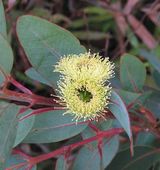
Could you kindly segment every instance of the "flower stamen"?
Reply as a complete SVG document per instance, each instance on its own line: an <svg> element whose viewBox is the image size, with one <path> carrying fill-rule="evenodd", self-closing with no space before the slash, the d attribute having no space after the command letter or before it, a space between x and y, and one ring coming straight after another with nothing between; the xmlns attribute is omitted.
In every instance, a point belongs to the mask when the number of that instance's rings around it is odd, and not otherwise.
<svg viewBox="0 0 160 170"><path fill-rule="evenodd" d="M102 59L102 57L97 54L92 54L90 52L82 54L76 55L76 54L65 56L59 61L55 67L55 71L61 73L61 77L58 85L59 87L60 98L62 103L66 105L67 111L64 113L73 115L77 122L79 119L90 120L98 120L99 117L104 117L103 111L107 108L109 101L111 93L111 89L109 79L113 77L114 73L113 68L114 70L114 64L107 58Z"/></svg>
<svg viewBox="0 0 160 170"><path fill-rule="evenodd" d="M86 103L89 102L90 102L90 101L93 97L92 93L86 90L87 89L83 87L80 89L78 89L78 95L79 99Z"/></svg>

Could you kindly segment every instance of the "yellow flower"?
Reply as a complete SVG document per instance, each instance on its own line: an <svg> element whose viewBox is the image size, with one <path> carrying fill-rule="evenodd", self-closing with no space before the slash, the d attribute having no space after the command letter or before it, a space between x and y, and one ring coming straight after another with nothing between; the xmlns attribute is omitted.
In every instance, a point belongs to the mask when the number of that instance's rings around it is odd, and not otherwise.
<svg viewBox="0 0 160 170"><path fill-rule="evenodd" d="M67 109L67 113L72 114L76 120L82 119L87 120L96 119L99 117L103 117L103 111L108 105L111 92L111 88L108 82L106 86L106 81L113 77L113 72L114 64L110 62L108 58L103 59L97 54L92 54L90 52L82 54L76 55L72 55L64 56L58 63L55 67L55 71L59 72L63 75L58 84L59 88L61 102L64 103Z"/></svg>
<svg viewBox="0 0 160 170"><path fill-rule="evenodd" d="M84 120L89 119L93 119L103 115L102 114L101 111L103 111L105 107L106 105L107 107L109 96L110 98L110 92L111 88L108 86L104 86L100 84L96 84L98 83L94 81L84 81L78 80L76 81L66 81L64 82L60 81L59 86L60 90L61 98L64 103L66 103L66 106L68 109L67 113L70 113L74 115L76 120L83 118Z"/></svg>
<svg viewBox="0 0 160 170"><path fill-rule="evenodd" d="M82 79L84 80L89 79L99 82L103 82L108 80L113 77L114 73L113 68L114 70L114 64L109 61L109 58L102 59L97 52L96 54L91 54L90 52L86 53L77 55L76 54L72 55L64 56L55 67L55 71L57 71L70 78L73 80L76 80L77 78Z"/></svg>

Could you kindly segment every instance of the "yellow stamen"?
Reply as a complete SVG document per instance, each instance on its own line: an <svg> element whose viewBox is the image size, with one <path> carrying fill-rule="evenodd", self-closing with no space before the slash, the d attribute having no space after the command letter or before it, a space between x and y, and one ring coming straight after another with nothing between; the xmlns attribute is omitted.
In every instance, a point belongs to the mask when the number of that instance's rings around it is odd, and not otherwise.
<svg viewBox="0 0 160 170"><path fill-rule="evenodd" d="M111 92L111 88L108 82L107 86L106 83L111 78L112 78L114 74L113 67L114 69L114 64L110 62L108 58L103 59L97 54L92 54L90 52L82 54L76 55L72 55L64 56L58 63L55 67L55 71L62 73L62 77L60 80L58 85L59 87L59 91L61 96L60 98L66 106L68 110L65 114L68 113L74 115L75 119L78 120L82 118L85 120L87 119L91 120L92 119L97 119L97 117L103 117L103 110L107 107L109 100Z"/></svg>

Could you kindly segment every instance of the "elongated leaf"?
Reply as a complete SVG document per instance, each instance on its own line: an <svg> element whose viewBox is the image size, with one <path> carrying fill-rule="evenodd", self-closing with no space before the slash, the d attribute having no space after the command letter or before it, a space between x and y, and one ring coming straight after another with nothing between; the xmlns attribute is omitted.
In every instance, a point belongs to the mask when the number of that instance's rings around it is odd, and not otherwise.
<svg viewBox="0 0 160 170"><path fill-rule="evenodd" d="M55 170L66 170L67 168L66 160L65 160L63 156L60 156L57 161L56 164Z"/></svg>
<svg viewBox="0 0 160 170"><path fill-rule="evenodd" d="M79 41L69 32L58 26L40 18L32 16L24 16L20 17L17 23L17 32L20 42L22 45L27 55L29 60L36 71L46 80L52 84L52 86L57 83L57 81L59 78L59 74L53 72L54 67L53 66L60 58L61 57L68 54L75 54L84 53L85 51L84 47L80 45ZM27 32L26 30L27 27Z"/></svg>
<svg viewBox="0 0 160 170"><path fill-rule="evenodd" d="M28 166L26 159L26 158L23 157L17 154L13 155L11 155L8 159L6 163L6 168L10 168L14 166L19 164L24 163L26 162L26 165L23 166L18 168L17 170L26 170L27 168L27 164ZM37 169L35 165L31 170L36 170Z"/></svg>
<svg viewBox="0 0 160 170"><path fill-rule="evenodd" d="M131 141L132 141L132 135L130 121L127 109L125 105L120 97L117 93L113 91L112 94L111 100L112 104L110 104L109 109L120 123L121 125L124 129L128 135Z"/></svg>
<svg viewBox="0 0 160 170"><path fill-rule="evenodd" d="M111 163L108 168L110 170L141 170L139 169L148 170L151 166L152 164L159 160L160 153L156 151L157 150L151 147L145 146L137 146L135 147L134 148L134 157L131 158L129 149L123 151L118 153L117 155Z"/></svg>
<svg viewBox="0 0 160 170"><path fill-rule="evenodd" d="M160 87L160 72L159 72L155 70L153 73L153 77L157 85Z"/></svg>
<svg viewBox="0 0 160 170"><path fill-rule="evenodd" d="M97 7L93 6L89 6L89 7L84 8L84 12L87 14L94 15L98 15L102 16L100 15L104 16L104 17L108 15L111 16L111 14L106 10L100 7L96 6Z"/></svg>
<svg viewBox="0 0 160 170"><path fill-rule="evenodd" d="M16 135L17 128L16 128L18 121L17 119L18 107L15 105L1 102L0 105L0 169L3 170L5 165L6 160L8 157L10 153L13 146Z"/></svg>
<svg viewBox="0 0 160 170"><path fill-rule="evenodd" d="M120 68L120 77L122 85L123 86L125 90L136 92L140 92L138 91L142 90L146 77L146 72L144 64L137 58L136 57L129 54L125 54L121 57Z"/></svg>
<svg viewBox="0 0 160 170"><path fill-rule="evenodd" d="M104 142L102 149L102 159L101 159L97 148L95 149L86 147L88 146L84 146L80 151L77 156L73 166L72 170L98 170L106 168L109 164L117 152L118 150L119 144L118 137L116 136L114 137L108 141Z"/></svg>
<svg viewBox="0 0 160 170"><path fill-rule="evenodd" d="M148 99L150 99L152 95L152 91L149 91L145 92L138 97L132 104L134 104L131 106L135 109L133 110L138 110L140 106L145 106L147 103Z"/></svg>
<svg viewBox="0 0 160 170"><path fill-rule="evenodd" d="M25 138L32 128L34 123L35 117L34 115L28 118L18 122L17 131L16 138L14 143L14 147L19 144L19 143L23 141L24 137ZM19 117L22 117L24 115L29 114L31 111L32 110L25 112L27 113L22 113L24 114Z"/></svg>
<svg viewBox="0 0 160 170"><path fill-rule="evenodd" d="M127 30L127 37L129 41L134 48L134 49L136 52L139 47L140 41L139 43L138 39L134 33L130 28L130 26ZM133 51L132 52L133 54ZM135 52L134 51L134 53L135 53Z"/></svg>
<svg viewBox="0 0 160 170"><path fill-rule="evenodd" d="M5 14L3 5L2 0L0 0L0 34L1 34L5 37L7 37L6 24Z"/></svg>
<svg viewBox="0 0 160 170"><path fill-rule="evenodd" d="M143 146L141 145L150 146L154 146L154 142L156 141L156 136L153 134L149 132L142 132L138 133L135 143L135 145L140 145Z"/></svg>
<svg viewBox="0 0 160 170"><path fill-rule="evenodd" d="M79 125L72 121L73 117L69 115L64 115L63 117L63 111L50 111L37 116L36 117L34 125L32 129L28 135L25 139L24 142L31 143L45 143L61 141L68 138L72 137L78 134L84 130L86 128L87 124L83 124Z"/></svg>
<svg viewBox="0 0 160 170"><path fill-rule="evenodd" d="M156 118L160 119L160 92L158 91L152 91L152 92L149 97L144 104L145 107L149 109L149 111L151 111L154 115Z"/></svg>
<svg viewBox="0 0 160 170"><path fill-rule="evenodd" d="M119 95L119 97L120 95L126 105L128 105L136 100L140 95L140 94L127 91L123 90L116 90Z"/></svg>
<svg viewBox="0 0 160 170"><path fill-rule="evenodd" d="M43 78L45 77L43 77L33 68L28 68L30 69L26 70L25 74L32 79L40 82L47 85L52 86L48 81Z"/></svg>
<svg viewBox="0 0 160 170"><path fill-rule="evenodd" d="M13 64L13 53L11 48L7 41L1 36L3 35L0 35L0 85L4 80L4 74L9 74L12 68Z"/></svg>
<svg viewBox="0 0 160 170"><path fill-rule="evenodd" d="M141 50L140 53L143 57L149 61L149 62L155 69L156 70L160 73L160 61L156 55L145 50Z"/></svg>

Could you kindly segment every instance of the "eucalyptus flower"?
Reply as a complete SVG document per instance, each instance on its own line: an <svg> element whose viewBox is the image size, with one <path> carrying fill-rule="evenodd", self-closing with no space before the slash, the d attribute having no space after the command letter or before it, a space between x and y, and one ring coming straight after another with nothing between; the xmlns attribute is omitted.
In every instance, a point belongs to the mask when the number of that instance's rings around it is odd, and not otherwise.
<svg viewBox="0 0 160 170"><path fill-rule="evenodd" d="M108 60L110 59L108 58L103 59L98 53L91 54L90 52L87 53L82 53L78 55L74 54L72 55L68 55L61 58L61 59L55 67L55 71L57 71L66 76L72 79L72 80L76 80L77 78L82 79L90 79L97 82L103 82L113 77L114 73L113 68L114 70L114 64Z"/></svg>
<svg viewBox="0 0 160 170"><path fill-rule="evenodd" d="M104 117L103 112L107 107L111 93L111 89L109 79L113 77L114 73L113 68L114 70L114 63L110 62L108 57L104 59L98 54L92 54L90 52L77 55L76 54L64 56L57 64L54 71L62 73L62 75L58 84L60 94L60 98L62 102L66 106L67 110L64 114L68 113L73 115L76 120L82 119L87 120L97 119L99 117Z"/></svg>

